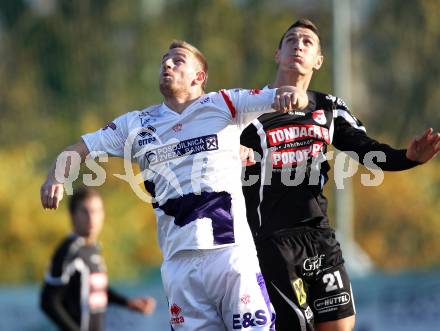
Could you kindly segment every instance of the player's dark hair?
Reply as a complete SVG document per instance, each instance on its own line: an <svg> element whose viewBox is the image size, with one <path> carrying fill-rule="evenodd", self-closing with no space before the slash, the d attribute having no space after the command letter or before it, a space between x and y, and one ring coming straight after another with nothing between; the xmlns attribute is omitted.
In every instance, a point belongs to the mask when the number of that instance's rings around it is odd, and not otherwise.
<svg viewBox="0 0 440 331"><path fill-rule="evenodd" d="M95 197L100 197L101 199L101 195L96 190L86 187L83 186L75 190L73 194L70 198L68 206L70 214L73 215L77 209L80 203L90 198Z"/></svg>
<svg viewBox="0 0 440 331"><path fill-rule="evenodd" d="M294 28L299 27L308 29L315 33L315 34L318 38L319 45L319 49L321 50L320 39L318 28L316 26L312 21L308 19L302 18L293 23L285 32L281 38L279 42L278 49L281 49L284 38L289 31Z"/></svg>

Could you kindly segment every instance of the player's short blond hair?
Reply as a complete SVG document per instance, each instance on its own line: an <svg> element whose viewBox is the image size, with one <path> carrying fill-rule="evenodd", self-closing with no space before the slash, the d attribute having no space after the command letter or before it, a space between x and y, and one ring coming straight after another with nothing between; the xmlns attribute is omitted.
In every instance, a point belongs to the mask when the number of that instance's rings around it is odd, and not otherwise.
<svg viewBox="0 0 440 331"><path fill-rule="evenodd" d="M182 40L175 40L169 45L169 50L177 48L181 48L185 49L194 55L197 60L200 64L202 68L202 69L205 73L205 79L201 86L204 92L206 87L208 78L208 63L203 53L194 46L187 42Z"/></svg>

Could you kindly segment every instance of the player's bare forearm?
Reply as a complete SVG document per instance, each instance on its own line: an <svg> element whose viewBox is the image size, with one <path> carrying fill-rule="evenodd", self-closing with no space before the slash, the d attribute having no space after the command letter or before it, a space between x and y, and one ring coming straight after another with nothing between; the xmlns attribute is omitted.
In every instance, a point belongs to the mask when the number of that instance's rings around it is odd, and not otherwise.
<svg viewBox="0 0 440 331"><path fill-rule="evenodd" d="M82 138L80 141L73 145L66 147L58 156L50 168L46 179L40 189L40 197L43 208L48 209L57 209L63 197L63 183L56 178L68 178L68 175L73 167L79 167L80 165L85 159L89 152L89 151ZM65 162L62 162L65 157Z"/></svg>

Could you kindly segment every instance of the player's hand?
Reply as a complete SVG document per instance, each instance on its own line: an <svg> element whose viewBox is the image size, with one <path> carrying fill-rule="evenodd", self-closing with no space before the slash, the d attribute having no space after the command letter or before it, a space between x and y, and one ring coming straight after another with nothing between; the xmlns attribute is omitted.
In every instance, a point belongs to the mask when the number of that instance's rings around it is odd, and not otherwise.
<svg viewBox="0 0 440 331"><path fill-rule="evenodd" d="M250 166L256 164L256 162L254 158L254 153L253 149L247 147L242 145L240 145L240 157L243 166Z"/></svg>
<svg viewBox="0 0 440 331"><path fill-rule="evenodd" d="M408 148L406 153L406 157L411 160L421 163L425 163L434 157L440 150L440 133L433 133L433 129L429 128L420 136L413 139L410 144Z"/></svg>
<svg viewBox="0 0 440 331"><path fill-rule="evenodd" d="M130 299L128 302L128 307L133 310L140 312L146 315L153 313L155 309L156 305L156 301L154 298L150 297L147 297L143 298L138 298Z"/></svg>
<svg viewBox="0 0 440 331"><path fill-rule="evenodd" d="M308 97L306 91L292 86L284 86L279 88L278 87L272 108L279 112L284 113L290 111L294 109L303 109L307 107L308 103Z"/></svg>
<svg viewBox="0 0 440 331"><path fill-rule="evenodd" d="M58 209L59 204L63 197L64 189L63 184L48 176L48 177L41 187L40 190L40 195L41 201L43 208L48 209Z"/></svg>

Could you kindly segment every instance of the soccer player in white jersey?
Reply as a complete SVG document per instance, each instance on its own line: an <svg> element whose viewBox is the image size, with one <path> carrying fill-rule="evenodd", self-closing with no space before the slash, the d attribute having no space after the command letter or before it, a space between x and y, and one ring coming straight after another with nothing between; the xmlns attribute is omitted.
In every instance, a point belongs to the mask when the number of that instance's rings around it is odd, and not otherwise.
<svg viewBox="0 0 440 331"><path fill-rule="evenodd" d="M202 53L186 42L178 41L172 43L163 58L160 73L160 89L165 102L139 111L129 112L119 117L102 129L82 136L79 142L64 150L79 152L82 162L89 153L105 153L136 161L141 167L146 188L152 196L153 206L157 218L159 242L163 253L162 278L169 305L171 330L201 330L212 331L245 329L250 330L273 330L275 316L271 306L260 270L253 241L246 219L245 205L240 183L241 163L239 156L239 138L241 130L251 121L263 113L274 109L282 112L307 105L307 95L288 86L270 90L222 90L217 93L204 93L208 72L207 63ZM43 208L56 209L63 195L63 184L56 180L56 170L55 163L40 190ZM65 172L70 171L70 166L66 166Z"/></svg>

